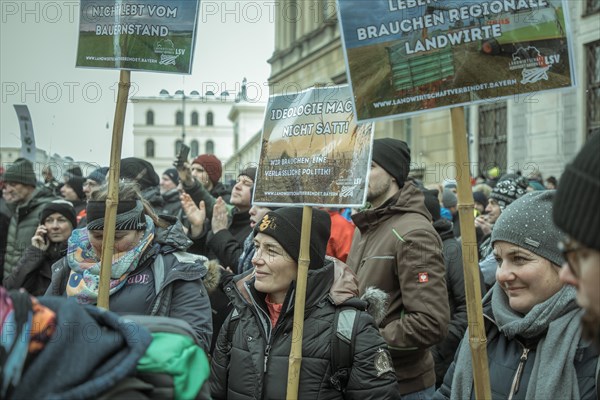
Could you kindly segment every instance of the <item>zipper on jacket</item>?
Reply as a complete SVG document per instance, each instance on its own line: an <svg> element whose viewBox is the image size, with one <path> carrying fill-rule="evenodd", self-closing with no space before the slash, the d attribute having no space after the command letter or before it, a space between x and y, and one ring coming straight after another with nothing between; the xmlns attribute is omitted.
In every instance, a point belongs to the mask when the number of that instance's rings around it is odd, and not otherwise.
<svg viewBox="0 0 600 400"><path fill-rule="evenodd" d="M264 368L263 373L266 373L267 369L267 365L269 356L269 353L271 348L271 344L268 344L265 349L264 356Z"/></svg>
<svg viewBox="0 0 600 400"><path fill-rule="evenodd" d="M521 378L524 370L524 365L527 360L528 353L531 350L527 348L523 348L523 352L521 355L518 367L514 377L513 381L509 395L508 400L512 400L513 396L518 392Z"/></svg>

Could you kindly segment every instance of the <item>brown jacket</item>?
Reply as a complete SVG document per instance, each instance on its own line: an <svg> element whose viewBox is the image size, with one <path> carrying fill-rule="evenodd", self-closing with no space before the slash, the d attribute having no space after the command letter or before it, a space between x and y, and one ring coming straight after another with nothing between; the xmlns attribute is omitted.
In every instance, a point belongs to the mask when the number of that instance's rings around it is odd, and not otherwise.
<svg viewBox="0 0 600 400"><path fill-rule="evenodd" d="M388 344L394 364L401 394L410 393L424 389L435 384L434 362L428 348L441 341L448 334L449 310L441 239L430 222L431 217L424 204L424 196L414 185L407 183L399 192L379 208L364 211L352 216L356 229L347 263L358 276L360 295L370 286L378 287L390 295L390 302L386 316L379 326L382 335Z"/></svg>

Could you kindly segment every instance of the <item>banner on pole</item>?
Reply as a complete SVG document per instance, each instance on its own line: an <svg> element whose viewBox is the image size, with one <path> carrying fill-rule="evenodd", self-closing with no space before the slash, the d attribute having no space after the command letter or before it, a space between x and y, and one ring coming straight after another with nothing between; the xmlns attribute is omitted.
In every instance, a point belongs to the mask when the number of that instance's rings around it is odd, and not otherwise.
<svg viewBox="0 0 600 400"><path fill-rule="evenodd" d="M20 129L21 147L20 156L34 162L36 161L36 146L34 132L31 117L27 105L14 105L19 123Z"/></svg>
<svg viewBox="0 0 600 400"><path fill-rule="evenodd" d="M260 157L254 193L253 203L261 205L284 205L288 204L331 207L361 207L365 203L368 174L370 170L370 154L373 132L373 124L356 124L353 111L350 88L345 85L341 86L312 88L294 95L271 96L266 111L262 137Z"/></svg>
<svg viewBox="0 0 600 400"><path fill-rule="evenodd" d="M352 86L354 104L359 122L396 117L401 114L415 113L437 108L451 107L499 98L574 86L573 53L569 45L567 5L560 0L338 0L338 13L349 80Z"/></svg>
<svg viewBox="0 0 600 400"><path fill-rule="evenodd" d="M135 0L80 0L80 29L76 66L80 67L135 70L142 70L167 73L190 74L193 60L199 0L146 0L142 2Z"/></svg>

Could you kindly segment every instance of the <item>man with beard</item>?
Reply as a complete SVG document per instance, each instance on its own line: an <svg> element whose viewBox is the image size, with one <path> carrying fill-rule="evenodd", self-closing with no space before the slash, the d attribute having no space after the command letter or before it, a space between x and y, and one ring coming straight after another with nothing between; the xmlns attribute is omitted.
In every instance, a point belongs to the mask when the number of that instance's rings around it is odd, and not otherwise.
<svg viewBox="0 0 600 400"><path fill-rule="evenodd" d="M560 275L562 281L573 286L577 289L577 302L585 311L582 321L583 325L583 337L592 340L596 347L600 350L600 213L597 208L600 203L600 159L598 155L600 151L600 134L594 134L588 141L572 162L568 164L561 178L554 204L553 218L556 225L568 235L567 239L559 245L563 252L566 261L562 267Z"/></svg>
<svg viewBox="0 0 600 400"><path fill-rule="evenodd" d="M449 314L448 297L445 280L445 268L440 237L432 225L431 216L424 204L424 195L415 185L407 181L410 163L410 150L404 141L388 138L374 140L367 198L371 207L352 216L356 229L347 263L357 276L361 296L370 285L383 290L390 295L389 306L385 317L378 327L390 350L402 399L430 398L435 392L434 362L429 348L445 338L448 330Z"/></svg>

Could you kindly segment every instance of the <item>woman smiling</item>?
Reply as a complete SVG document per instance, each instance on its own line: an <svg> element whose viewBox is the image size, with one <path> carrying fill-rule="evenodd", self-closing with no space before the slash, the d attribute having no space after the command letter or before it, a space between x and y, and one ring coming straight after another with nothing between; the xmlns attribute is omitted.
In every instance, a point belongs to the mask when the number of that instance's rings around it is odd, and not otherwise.
<svg viewBox="0 0 600 400"><path fill-rule="evenodd" d="M211 380L211 392L214 399L282 399L286 397L288 359L292 340L295 288L298 265L303 208L287 207L268 212L254 227L254 254L252 259L253 269L235 277L225 287L225 291L230 297L235 308L222 326L213 357ZM302 361L299 379L298 399L398 399L399 395L389 352L371 316L365 311L367 303L356 298L358 291L356 278L347 266L338 260L325 258L326 248L330 233L330 216L325 212L314 208L310 236L310 261L307 282L302 349ZM336 309L350 306L356 314L351 349L352 365L347 376L347 384L342 384L332 352L332 339L336 334ZM370 303L369 310L376 307Z"/></svg>
<svg viewBox="0 0 600 400"><path fill-rule="evenodd" d="M599 354L585 341L581 340L580 320L582 312L576 303L574 288L561 284L559 273L563 258L557 246L563 235L552 223L552 202L556 191L537 191L525 195L515 201L501 213L492 232L491 241L498 266L496 273L496 283L483 299L484 318L486 323L487 349L492 399L597 399L595 376ZM434 398L470 399L474 397L471 357L467 333L461 344L456 358L445 377L444 382Z"/></svg>

